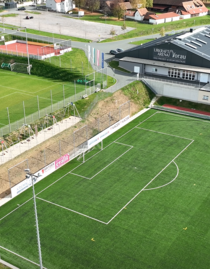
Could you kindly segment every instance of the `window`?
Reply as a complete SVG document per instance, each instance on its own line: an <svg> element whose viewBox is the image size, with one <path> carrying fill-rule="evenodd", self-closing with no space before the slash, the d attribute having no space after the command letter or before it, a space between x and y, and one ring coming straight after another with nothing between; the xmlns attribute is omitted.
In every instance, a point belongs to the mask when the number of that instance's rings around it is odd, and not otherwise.
<svg viewBox="0 0 210 269"><path fill-rule="evenodd" d="M204 100L208 101L209 97L210 96L203 95L203 100Z"/></svg>

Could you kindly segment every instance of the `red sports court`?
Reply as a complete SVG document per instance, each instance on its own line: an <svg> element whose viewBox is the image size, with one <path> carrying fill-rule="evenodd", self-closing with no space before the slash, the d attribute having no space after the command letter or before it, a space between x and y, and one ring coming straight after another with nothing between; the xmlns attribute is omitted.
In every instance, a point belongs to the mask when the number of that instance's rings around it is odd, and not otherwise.
<svg viewBox="0 0 210 269"><path fill-rule="evenodd" d="M34 58L43 59L48 57L57 56L71 50L71 47L66 45L54 44L49 44L34 42L28 41L26 44L26 41L12 40L14 41L5 42L5 45L1 45L0 48L0 53L5 53L20 56L26 57L27 55L27 48L28 50L29 57Z"/></svg>

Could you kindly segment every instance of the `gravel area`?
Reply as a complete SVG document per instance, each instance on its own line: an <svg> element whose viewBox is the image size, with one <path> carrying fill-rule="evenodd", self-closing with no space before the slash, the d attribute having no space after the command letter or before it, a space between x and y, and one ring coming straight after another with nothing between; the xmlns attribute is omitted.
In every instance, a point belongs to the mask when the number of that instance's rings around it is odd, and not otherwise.
<svg viewBox="0 0 210 269"><path fill-rule="evenodd" d="M35 17L30 20L26 20L25 17L28 14L24 13L26 12L14 11L19 15L15 17L4 17L4 21L5 23L28 28L33 29L71 36L89 39L93 41L97 41L100 39L106 39L111 37L110 33L111 29L114 29L117 35L131 31L134 29L128 26L126 30L122 30L120 26L111 25L86 21L74 18L67 17L63 14L47 12L42 12L38 15L29 13L28 15Z"/></svg>

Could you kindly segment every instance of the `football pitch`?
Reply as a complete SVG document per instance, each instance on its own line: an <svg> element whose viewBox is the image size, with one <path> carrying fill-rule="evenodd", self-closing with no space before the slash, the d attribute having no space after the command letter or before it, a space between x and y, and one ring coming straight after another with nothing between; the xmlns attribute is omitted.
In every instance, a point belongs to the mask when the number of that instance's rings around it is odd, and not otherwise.
<svg viewBox="0 0 210 269"><path fill-rule="evenodd" d="M43 263L44 267L50 269L74 268L105 269L109 268L170 269L180 268L185 269L210 268L210 262L208 257L210 250L210 182L209 177L210 151L210 122L174 114L150 110L104 140L102 150L99 144L85 155L85 163L80 159L75 159L35 185ZM39 268L39 262L32 195L33 190L29 189L0 208L0 257L22 269Z"/></svg>
<svg viewBox="0 0 210 269"><path fill-rule="evenodd" d="M28 116L37 111L45 108L51 106L51 90L52 92L52 100L53 104L57 103L57 102L74 95L75 93L74 82L65 83L64 91L63 90L63 85L64 83L55 81L51 79L43 78L34 75L30 76L26 74L22 74L1 70L0 71L0 90L1 94L0 99L1 104L0 109L0 128L8 124L8 120L7 107L9 108L10 120L11 123L24 118L23 100L24 101L25 111L25 115ZM76 89L76 93L78 93L85 90L85 86L77 84ZM36 100L38 95L38 101Z"/></svg>

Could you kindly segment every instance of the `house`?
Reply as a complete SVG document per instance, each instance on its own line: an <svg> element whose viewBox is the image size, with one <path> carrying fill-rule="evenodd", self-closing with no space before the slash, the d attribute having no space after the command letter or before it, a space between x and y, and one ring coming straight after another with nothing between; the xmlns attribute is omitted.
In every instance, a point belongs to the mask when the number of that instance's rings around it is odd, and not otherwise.
<svg viewBox="0 0 210 269"><path fill-rule="evenodd" d="M149 15L155 15L155 13L154 12L150 12L146 9L148 8L139 8L141 9L137 9L136 11L127 11L125 15L126 15L126 18L131 19L138 21L149 20Z"/></svg>
<svg viewBox="0 0 210 269"><path fill-rule="evenodd" d="M181 16L181 18L187 18L194 16L203 16L208 14L208 10L205 6L203 2L200 0L191 0L193 1L185 0L153 0L153 6L152 10L156 10L164 12L169 11L167 12L172 12L179 13ZM187 12L188 14L184 13Z"/></svg>
<svg viewBox="0 0 210 269"><path fill-rule="evenodd" d="M105 9L107 13L112 13L113 10L115 5L115 1L113 0L108 0L110 1L105 1ZM120 2L122 3L118 3L119 7L123 10L125 11L125 13L132 10L132 6L130 2Z"/></svg>
<svg viewBox="0 0 210 269"><path fill-rule="evenodd" d="M176 21L180 19L180 15L173 12L167 12L169 13L158 14L154 15L156 14L151 14L149 15L150 19L149 18L149 23L153 24L168 23L166 22Z"/></svg>
<svg viewBox="0 0 210 269"><path fill-rule="evenodd" d="M46 0L46 7L51 10L58 12L67 13L69 11L70 11L75 8L75 5L73 1L71 0Z"/></svg>
<svg viewBox="0 0 210 269"><path fill-rule="evenodd" d="M180 19L186 19L191 18L191 14L185 11L181 10L179 14L180 14Z"/></svg>

